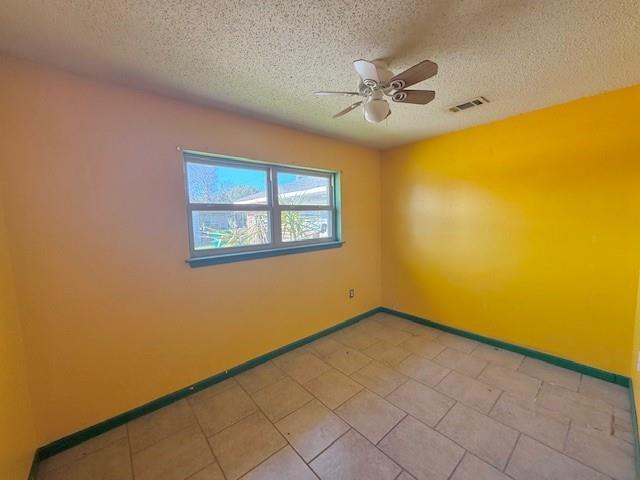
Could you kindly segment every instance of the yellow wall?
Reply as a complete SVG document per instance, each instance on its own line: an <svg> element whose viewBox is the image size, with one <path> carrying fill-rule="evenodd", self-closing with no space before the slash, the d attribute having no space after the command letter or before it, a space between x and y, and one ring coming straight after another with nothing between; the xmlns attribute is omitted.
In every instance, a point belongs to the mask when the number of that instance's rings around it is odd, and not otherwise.
<svg viewBox="0 0 640 480"><path fill-rule="evenodd" d="M6 58L0 58L0 152L0 185L5 189L7 224L12 245L17 294L25 324L25 342L32 381L33 403L39 444L46 443L332 325L381 304L380 273L379 152L123 88L109 86ZM188 245L182 158L176 146L262 160L342 171L344 248L192 269L186 265ZM356 299L348 300L348 288L356 288Z"/></svg>
<svg viewBox="0 0 640 480"><path fill-rule="evenodd" d="M0 194L0 453L0 479L21 479L27 477L36 443L27 379L21 329L19 321L9 251L9 247L5 225L1 191Z"/></svg>
<svg viewBox="0 0 640 480"><path fill-rule="evenodd" d="M384 305L467 330L550 353L610 371L628 375L640 253L640 85L504 120L384 152L382 160L383 196L383 301Z"/></svg>

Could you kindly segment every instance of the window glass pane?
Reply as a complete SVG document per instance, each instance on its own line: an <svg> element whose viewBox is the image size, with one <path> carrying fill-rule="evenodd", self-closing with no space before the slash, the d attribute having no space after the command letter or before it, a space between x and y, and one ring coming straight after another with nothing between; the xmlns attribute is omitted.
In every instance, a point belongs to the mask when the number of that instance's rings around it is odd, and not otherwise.
<svg viewBox="0 0 640 480"><path fill-rule="evenodd" d="M211 249L268 244L270 240L269 217L269 212L263 211L193 211L192 215L194 246L195 250Z"/></svg>
<svg viewBox="0 0 640 480"><path fill-rule="evenodd" d="M278 184L278 201L280 205L330 205L330 181L329 177L305 175L283 172L278 172L277 176Z"/></svg>
<svg viewBox="0 0 640 480"><path fill-rule="evenodd" d="M311 211L287 210L281 212L281 221L282 241L287 242L328 238L333 237L332 228L332 215L330 211Z"/></svg>
<svg viewBox="0 0 640 480"><path fill-rule="evenodd" d="M231 167L187 162L187 170L189 201L193 203L251 204L267 204L267 174L265 170Z"/></svg>

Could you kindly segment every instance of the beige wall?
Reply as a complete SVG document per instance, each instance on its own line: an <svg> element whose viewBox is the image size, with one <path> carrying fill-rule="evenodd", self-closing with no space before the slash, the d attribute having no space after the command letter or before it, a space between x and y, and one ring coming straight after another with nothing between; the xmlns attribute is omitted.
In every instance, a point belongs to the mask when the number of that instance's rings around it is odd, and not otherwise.
<svg viewBox="0 0 640 480"><path fill-rule="evenodd" d="M213 110L198 107L123 88L98 83L2 57L0 61L0 124L4 125L0 141L0 185L4 190L18 296L23 315L38 438L40 445L90 425L380 305L380 189L379 152ZM341 170L344 247L337 249L192 269L187 266L188 244L182 159L177 147L303 166ZM348 288L356 288L356 299L348 300Z"/></svg>

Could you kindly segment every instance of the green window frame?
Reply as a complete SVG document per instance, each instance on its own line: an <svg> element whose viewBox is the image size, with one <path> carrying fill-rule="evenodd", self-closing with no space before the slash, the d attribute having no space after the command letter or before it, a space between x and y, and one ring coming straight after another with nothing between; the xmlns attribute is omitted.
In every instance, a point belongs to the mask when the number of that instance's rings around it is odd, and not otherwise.
<svg viewBox="0 0 640 480"><path fill-rule="evenodd" d="M336 171L309 168L258 161L191 151L183 151L185 187L190 257L186 261L193 267L297 253L339 247L344 243L341 238L340 193L340 174ZM252 178L254 194L238 198L232 198L216 189L220 184L206 185L207 195L202 194L203 188L195 188L208 181L198 177L198 183L194 179L198 171L221 172L238 172L238 178ZM256 178L264 180L264 189L255 188ZM240 182L233 186L243 191L251 187Z"/></svg>

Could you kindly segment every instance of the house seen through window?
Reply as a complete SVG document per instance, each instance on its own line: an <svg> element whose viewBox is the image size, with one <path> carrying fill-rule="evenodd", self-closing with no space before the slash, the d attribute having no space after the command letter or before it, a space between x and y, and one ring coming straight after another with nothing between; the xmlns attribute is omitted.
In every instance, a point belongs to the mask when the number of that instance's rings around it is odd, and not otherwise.
<svg viewBox="0 0 640 480"><path fill-rule="evenodd" d="M185 165L191 256L207 256L231 253L238 253L326 243L337 241L336 173L330 172L193 154L185 154Z"/></svg>

